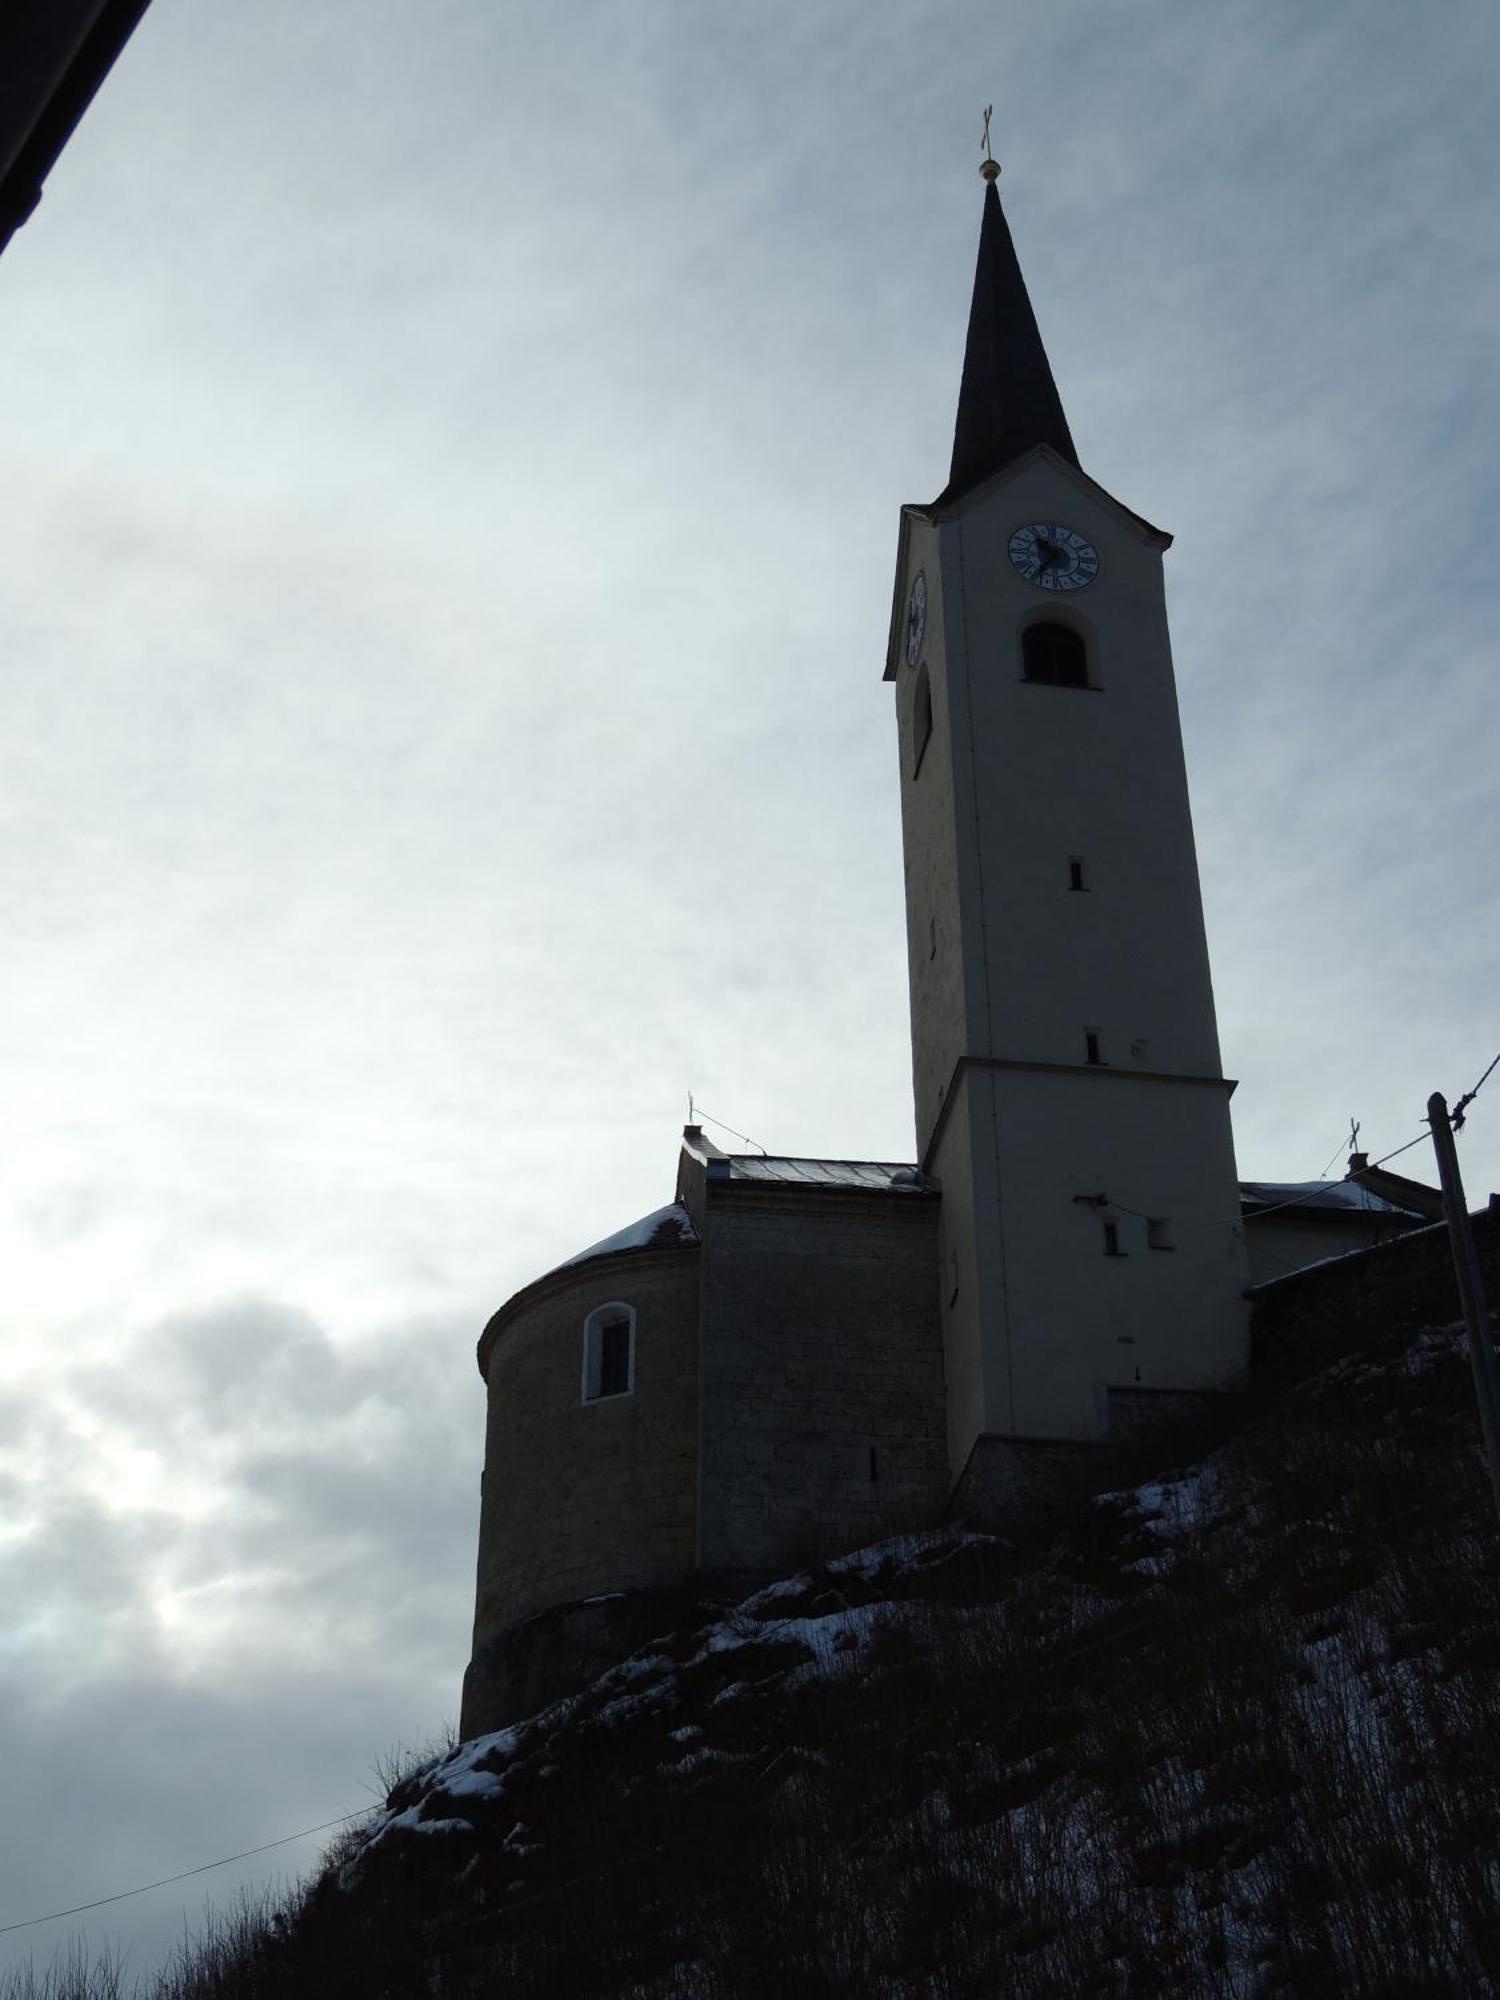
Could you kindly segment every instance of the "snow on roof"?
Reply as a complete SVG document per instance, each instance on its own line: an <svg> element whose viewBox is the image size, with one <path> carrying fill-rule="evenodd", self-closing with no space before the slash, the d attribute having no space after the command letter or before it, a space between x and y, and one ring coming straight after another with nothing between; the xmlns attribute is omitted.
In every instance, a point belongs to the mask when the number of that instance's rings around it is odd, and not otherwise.
<svg viewBox="0 0 1500 2000"><path fill-rule="evenodd" d="M909 1163L896 1163L780 1157L756 1154L729 1156L730 1179L779 1184L803 1184L866 1189L920 1188L923 1184L916 1168Z"/></svg>
<svg viewBox="0 0 1500 2000"><path fill-rule="evenodd" d="M927 1185L916 1168L907 1163L808 1159L755 1154L729 1156L730 1179L772 1185L800 1185L888 1191L917 1191ZM1283 1207L1290 1212L1408 1215L1414 1213L1350 1181L1240 1184L1242 1206L1247 1215ZM597 1258L636 1251L694 1245L699 1241L685 1205L673 1201L581 1251L554 1268L561 1271Z"/></svg>
<svg viewBox="0 0 1500 2000"><path fill-rule="evenodd" d="M1378 1213L1407 1216L1417 1212L1381 1196L1352 1180L1293 1183L1240 1183L1242 1206L1248 1215L1274 1206L1314 1213Z"/></svg>
<svg viewBox="0 0 1500 2000"><path fill-rule="evenodd" d="M637 1250L669 1248L697 1243L697 1237L687 1210L682 1204L674 1202L649 1214L571 1257L555 1268L560 1271L599 1257Z"/></svg>

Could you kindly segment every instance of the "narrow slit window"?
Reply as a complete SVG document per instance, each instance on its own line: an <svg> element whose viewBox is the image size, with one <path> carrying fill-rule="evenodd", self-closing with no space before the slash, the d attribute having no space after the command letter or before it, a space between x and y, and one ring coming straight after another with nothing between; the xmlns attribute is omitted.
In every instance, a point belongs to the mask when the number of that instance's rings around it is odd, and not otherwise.
<svg viewBox="0 0 1500 2000"><path fill-rule="evenodd" d="M633 1393L635 1317L634 1309L621 1303L611 1303L592 1312L584 1322L582 1398L586 1404Z"/></svg>
<svg viewBox="0 0 1500 2000"><path fill-rule="evenodd" d="M928 665L924 661L917 671L912 694L912 776L917 775L933 729L933 711Z"/></svg>
<svg viewBox="0 0 1500 2000"><path fill-rule="evenodd" d="M1121 1248L1118 1222L1106 1220L1103 1224L1104 1254L1110 1257L1119 1257L1125 1254Z"/></svg>
<svg viewBox="0 0 1500 2000"><path fill-rule="evenodd" d="M1091 1065L1102 1065L1104 1060L1101 1052L1099 1031L1089 1028L1085 1033L1086 1062Z"/></svg>
<svg viewBox="0 0 1500 2000"><path fill-rule="evenodd" d="M1085 688L1089 686L1087 645L1082 636L1070 627L1054 621L1042 621L1026 627L1021 635L1023 677L1030 682L1054 686Z"/></svg>
<svg viewBox="0 0 1500 2000"><path fill-rule="evenodd" d="M1070 857L1068 865L1069 869L1069 887L1071 891L1080 892L1086 891L1087 887L1084 862L1081 857Z"/></svg>

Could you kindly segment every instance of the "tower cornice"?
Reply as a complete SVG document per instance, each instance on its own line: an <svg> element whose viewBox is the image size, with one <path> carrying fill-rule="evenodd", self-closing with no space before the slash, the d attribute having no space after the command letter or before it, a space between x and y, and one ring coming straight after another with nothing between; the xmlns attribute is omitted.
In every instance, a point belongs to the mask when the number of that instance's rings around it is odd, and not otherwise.
<svg viewBox="0 0 1500 2000"><path fill-rule="evenodd" d="M895 680L902 655L908 543L913 520L937 526L961 519L1035 464L1044 464L1071 483L1142 543L1163 552L1172 546L1174 537L1125 505L1076 464L1061 457L1051 446L1042 442L1021 453L971 489L951 499L940 498L930 503L906 503L902 506L887 655L884 680Z"/></svg>

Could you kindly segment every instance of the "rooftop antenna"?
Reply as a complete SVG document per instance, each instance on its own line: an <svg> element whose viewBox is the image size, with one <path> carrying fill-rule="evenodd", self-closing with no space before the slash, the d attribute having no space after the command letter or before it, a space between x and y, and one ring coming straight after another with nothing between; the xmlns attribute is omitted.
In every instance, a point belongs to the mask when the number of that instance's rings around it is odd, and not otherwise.
<svg viewBox="0 0 1500 2000"><path fill-rule="evenodd" d="M985 157L980 168L981 175L987 182L992 183L998 178L1001 170L998 162L994 160L991 148L990 126L993 109L992 104L983 108L983 126L981 144Z"/></svg>

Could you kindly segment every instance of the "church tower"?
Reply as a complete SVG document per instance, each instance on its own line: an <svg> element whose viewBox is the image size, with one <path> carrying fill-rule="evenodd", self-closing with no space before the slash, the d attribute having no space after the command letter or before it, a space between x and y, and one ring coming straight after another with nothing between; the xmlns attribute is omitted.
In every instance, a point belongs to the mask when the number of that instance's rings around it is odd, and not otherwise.
<svg viewBox="0 0 1500 2000"><path fill-rule="evenodd" d="M940 1272L950 1472L959 1495L994 1516L1073 1454L1061 1449L1115 1440L1202 1397L1243 1387L1248 1361L1247 1275L1225 1079L1222 1075L1165 606L1162 558L1172 539L1108 494L1081 469L987 159L982 224L949 481L936 502L903 508L887 675L895 684L900 753L917 1147L922 1170L941 1189Z"/></svg>

